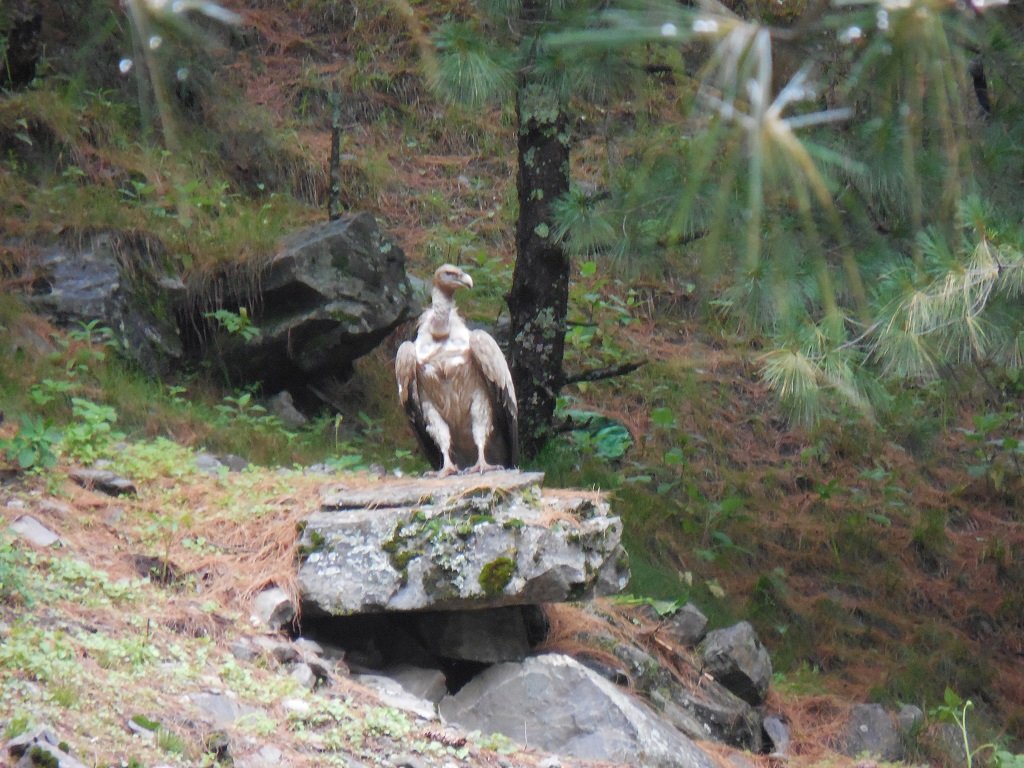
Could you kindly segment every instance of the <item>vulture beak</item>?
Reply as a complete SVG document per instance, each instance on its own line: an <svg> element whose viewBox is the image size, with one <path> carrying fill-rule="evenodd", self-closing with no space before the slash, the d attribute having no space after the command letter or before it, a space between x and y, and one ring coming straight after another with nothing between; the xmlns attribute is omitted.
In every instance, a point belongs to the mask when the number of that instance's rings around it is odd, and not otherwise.
<svg viewBox="0 0 1024 768"><path fill-rule="evenodd" d="M473 288L473 281L470 275L464 272L463 272L461 276L460 280L465 287L469 288Z"/></svg>

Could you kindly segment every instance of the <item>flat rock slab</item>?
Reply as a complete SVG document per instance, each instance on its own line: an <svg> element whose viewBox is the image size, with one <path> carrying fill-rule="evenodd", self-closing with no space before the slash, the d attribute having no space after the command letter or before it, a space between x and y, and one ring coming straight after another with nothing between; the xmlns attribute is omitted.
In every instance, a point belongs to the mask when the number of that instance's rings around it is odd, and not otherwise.
<svg viewBox="0 0 1024 768"><path fill-rule="evenodd" d="M622 591L629 577L625 553L620 544L622 525L600 493L541 489L542 474L508 470L478 475L458 475L445 478L407 478L366 485L330 485L323 490L321 510L307 518L300 544L299 586L304 612L342 615L388 611L472 609L573 600Z"/></svg>

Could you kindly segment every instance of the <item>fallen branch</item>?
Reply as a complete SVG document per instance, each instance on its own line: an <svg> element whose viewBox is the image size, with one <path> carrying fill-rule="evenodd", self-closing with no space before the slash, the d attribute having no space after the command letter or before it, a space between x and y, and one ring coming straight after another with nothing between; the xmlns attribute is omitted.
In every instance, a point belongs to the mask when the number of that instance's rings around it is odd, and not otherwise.
<svg viewBox="0 0 1024 768"><path fill-rule="evenodd" d="M572 375L566 375L564 382L565 385L574 384L584 382L591 382L609 379L629 374L646 364L647 360L631 361L621 365L606 368L586 370Z"/></svg>

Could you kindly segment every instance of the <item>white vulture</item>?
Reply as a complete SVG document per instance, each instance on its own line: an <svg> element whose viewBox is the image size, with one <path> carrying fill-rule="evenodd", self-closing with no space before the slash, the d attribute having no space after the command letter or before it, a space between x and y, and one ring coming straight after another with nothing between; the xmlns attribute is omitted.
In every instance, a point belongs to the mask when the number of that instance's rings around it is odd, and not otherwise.
<svg viewBox="0 0 1024 768"><path fill-rule="evenodd" d="M399 399L429 460L441 477L463 470L481 472L506 467L514 467L518 461L518 422L516 397L509 367L497 342L486 331L469 329L455 307L454 294L458 288L474 286L471 277L456 266L445 264L434 273L431 306L420 316L416 339L400 345L395 362Z"/></svg>

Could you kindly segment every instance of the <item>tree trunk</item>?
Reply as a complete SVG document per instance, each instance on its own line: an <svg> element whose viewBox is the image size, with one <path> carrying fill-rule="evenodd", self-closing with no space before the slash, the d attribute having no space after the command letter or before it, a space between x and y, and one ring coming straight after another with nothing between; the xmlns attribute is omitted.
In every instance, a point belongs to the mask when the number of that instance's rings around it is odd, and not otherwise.
<svg viewBox="0 0 1024 768"><path fill-rule="evenodd" d="M530 79L528 73L521 81L517 96L518 138L518 167L517 182L519 209L516 237L517 257L512 286L508 299L511 322L511 368L516 388L519 408L520 444L524 456L534 456L550 434L557 394L564 383L563 361L570 263L564 249L553 240L552 202L569 189L569 154L568 119L555 95Z"/></svg>

